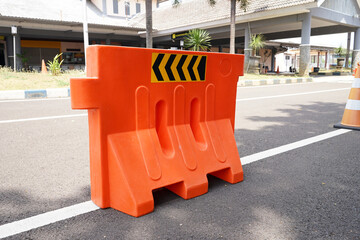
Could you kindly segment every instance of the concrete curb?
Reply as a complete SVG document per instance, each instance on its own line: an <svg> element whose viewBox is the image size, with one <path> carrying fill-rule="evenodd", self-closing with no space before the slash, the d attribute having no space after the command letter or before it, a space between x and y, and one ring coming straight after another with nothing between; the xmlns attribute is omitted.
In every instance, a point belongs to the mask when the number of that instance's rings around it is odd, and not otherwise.
<svg viewBox="0 0 360 240"><path fill-rule="evenodd" d="M70 88L51 88L43 90L18 90L0 91L0 100L16 100L26 99L49 98L55 98L70 97ZM281 79L251 80L238 80L238 87L250 86L271 85L280 84L303 83L309 82L313 82L313 78L281 78Z"/></svg>
<svg viewBox="0 0 360 240"><path fill-rule="evenodd" d="M302 83L313 82L313 78L282 78L278 79L274 79L258 80L259 79L253 80L240 80L238 81L238 85L239 87L250 86L270 85L283 84Z"/></svg>
<svg viewBox="0 0 360 240"><path fill-rule="evenodd" d="M0 100L13 100L24 99L45 98L53 98L70 97L70 88L48 88L50 89L40 90L18 90L0 91Z"/></svg>
<svg viewBox="0 0 360 240"><path fill-rule="evenodd" d="M335 72L321 73L323 72L316 73L312 72L311 74L310 72L310 76L348 76L353 74L349 72Z"/></svg>

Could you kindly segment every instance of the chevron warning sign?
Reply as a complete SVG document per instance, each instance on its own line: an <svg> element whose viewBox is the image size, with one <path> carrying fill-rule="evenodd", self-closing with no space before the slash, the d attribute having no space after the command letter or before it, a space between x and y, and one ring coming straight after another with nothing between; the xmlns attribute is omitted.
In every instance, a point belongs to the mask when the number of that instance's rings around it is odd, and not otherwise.
<svg viewBox="0 0 360 240"><path fill-rule="evenodd" d="M207 56L203 55L172 54L166 53L152 53L151 76L151 82L155 83L164 82L170 82L201 81L205 81L206 77L206 66Z"/></svg>

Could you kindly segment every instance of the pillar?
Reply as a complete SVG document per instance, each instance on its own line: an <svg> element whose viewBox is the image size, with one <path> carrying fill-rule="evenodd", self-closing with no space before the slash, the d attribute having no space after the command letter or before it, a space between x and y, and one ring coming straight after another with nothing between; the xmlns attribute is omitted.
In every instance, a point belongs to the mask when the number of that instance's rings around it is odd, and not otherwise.
<svg viewBox="0 0 360 240"><path fill-rule="evenodd" d="M244 64L245 70L248 69L249 62L252 50L251 46L250 48L251 34L250 29L250 25L248 22L245 27L244 46L244 50L245 60Z"/></svg>
<svg viewBox="0 0 360 240"><path fill-rule="evenodd" d="M346 55L345 64L345 68L348 68L349 64L350 49L351 33L352 32L348 32L347 39L347 46Z"/></svg>
<svg viewBox="0 0 360 240"><path fill-rule="evenodd" d="M17 33L15 36L16 53L15 58L16 56L17 70L21 70L22 69L22 65L21 58L16 55L21 54L21 44L20 31L20 27L18 27L17 32ZM10 61L8 61L10 67L14 68L14 55L13 46L14 48L13 39L13 35L10 35L6 37L7 51L7 56L8 56Z"/></svg>
<svg viewBox="0 0 360 240"><path fill-rule="evenodd" d="M354 45L352 57L352 63L353 61L352 68L358 67L357 66L357 64L360 63L360 28L359 28L355 31L354 38Z"/></svg>
<svg viewBox="0 0 360 240"><path fill-rule="evenodd" d="M299 75L301 76L305 76L309 75L310 59L310 46L311 26L311 13L307 13L303 15L302 26L301 35L300 54L300 58Z"/></svg>
<svg viewBox="0 0 360 240"><path fill-rule="evenodd" d="M16 45L16 56L17 66L17 70L21 70L23 67L22 61L20 57L18 57L18 53L20 56L21 52L21 42L20 33L20 29L18 26L18 35L17 33L15 37Z"/></svg>

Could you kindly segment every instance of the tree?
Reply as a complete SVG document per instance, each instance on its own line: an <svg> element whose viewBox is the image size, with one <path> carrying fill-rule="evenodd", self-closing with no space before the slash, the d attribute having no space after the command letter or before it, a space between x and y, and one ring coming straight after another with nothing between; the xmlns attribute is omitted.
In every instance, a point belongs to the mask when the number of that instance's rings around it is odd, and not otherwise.
<svg viewBox="0 0 360 240"><path fill-rule="evenodd" d="M184 39L185 48L187 48L194 51L198 51L203 50L201 51L206 51L211 47L210 40L211 42L211 38L209 34L206 30L198 29L194 29L190 30L186 37Z"/></svg>
<svg viewBox="0 0 360 240"><path fill-rule="evenodd" d="M255 34L251 36L250 48L251 46L254 51L255 49L255 55L258 55L259 54L259 50L263 47L264 47L265 43L265 37L261 34Z"/></svg>
<svg viewBox="0 0 360 240"><path fill-rule="evenodd" d="M153 47L152 30L153 32L152 25L152 0L147 0L145 1L146 15L146 48L151 48Z"/></svg>
<svg viewBox="0 0 360 240"><path fill-rule="evenodd" d="M235 24L236 6L236 2L239 2L240 4L240 9L242 9L245 11L246 11L248 4L248 0L229 0L231 1L230 6L231 4L230 15L230 53L233 54L235 53Z"/></svg>
<svg viewBox="0 0 360 240"><path fill-rule="evenodd" d="M234 54L235 52L235 24L236 6L236 2L239 2L240 4L240 9L242 9L245 11L246 11L248 4L248 0L230 0L231 9L230 10L230 53ZM214 6L216 4L216 0L208 0L209 4L212 6ZM178 0L174 0L173 4L176 6L181 2Z"/></svg>

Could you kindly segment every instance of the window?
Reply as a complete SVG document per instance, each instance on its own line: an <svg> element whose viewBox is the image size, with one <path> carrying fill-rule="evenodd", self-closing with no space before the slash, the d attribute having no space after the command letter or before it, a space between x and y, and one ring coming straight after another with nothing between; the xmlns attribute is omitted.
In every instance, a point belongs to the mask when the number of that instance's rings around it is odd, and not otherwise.
<svg viewBox="0 0 360 240"><path fill-rule="evenodd" d="M125 15L128 16L130 15L130 3L129 2L125 2Z"/></svg>
<svg viewBox="0 0 360 240"><path fill-rule="evenodd" d="M141 11L141 4L140 3L136 3L136 13L140 13Z"/></svg>
<svg viewBox="0 0 360 240"><path fill-rule="evenodd" d="M113 12L114 14L118 14L118 0L113 0Z"/></svg>

